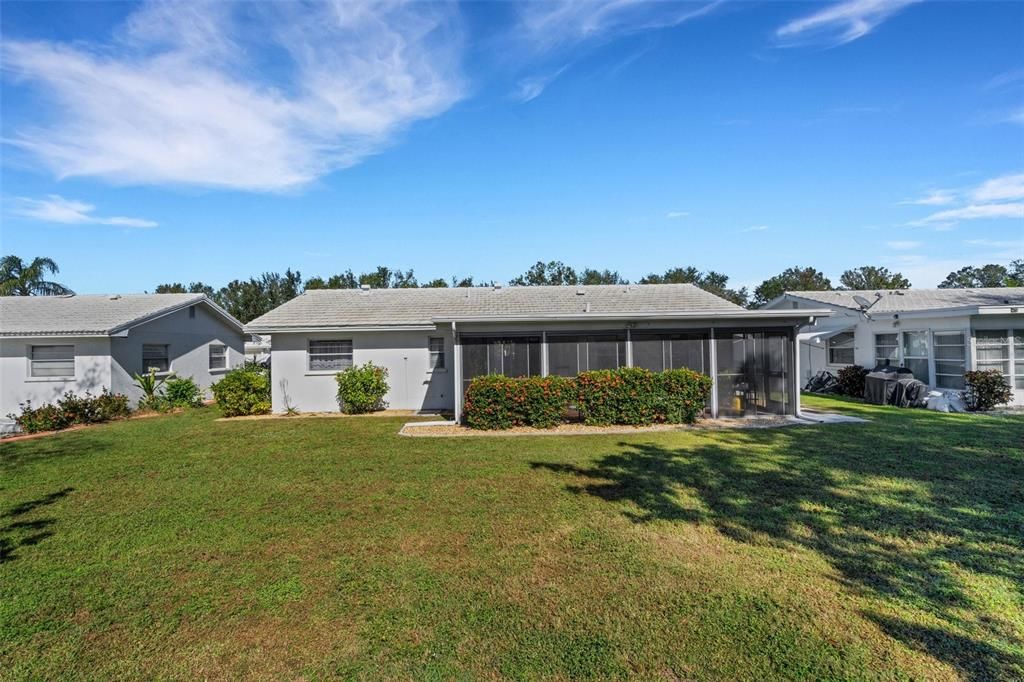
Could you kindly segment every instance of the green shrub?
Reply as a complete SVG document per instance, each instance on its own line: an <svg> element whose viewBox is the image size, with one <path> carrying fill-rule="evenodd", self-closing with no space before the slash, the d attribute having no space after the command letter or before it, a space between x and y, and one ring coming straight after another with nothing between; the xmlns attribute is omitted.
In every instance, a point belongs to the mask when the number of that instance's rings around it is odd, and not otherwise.
<svg viewBox="0 0 1024 682"><path fill-rule="evenodd" d="M74 425L100 423L128 416L130 410L127 396L109 393L105 388L100 395L94 396L89 393L79 396L67 391L55 404L46 404L33 408L30 400L20 404L21 414L12 413L7 416L15 421L22 432L33 433L65 429Z"/></svg>
<svg viewBox="0 0 1024 682"><path fill-rule="evenodd" d="M168 379L164 385L163 399L169 407L200 407L203 402L203 392L192 378L183 378L173 377Z"/></svg>
<svg viewBox="0 0 1024 682"><path fill-rule="evenodd" d="M137 373L132 376L135 380L135 385L143 394L138 403L139 410L150 410L163 411L168 407L166 402L160 392L160 389L170 377L157 377L156 370L152 369L146 374L141 375Z"/></svg>
<svg viewBox="0 0 1024 682"><path fill-rule="evenodd" d="M1012 389L999 370L970 371L964 374L966 389L964 395L965 401L969 409L973 411L987 411L998 405L1009 403L1012 398Z"/></svg>
<svg viewBox="0 0 1024 682"><path fill-rule="evenodd" d="M382 409L387 406L384 397L390 389L387 380L389 370L385 368L369 362L363 365L350 367L337 374L336 379L338 386L337 397L342 411L349 414L362 414Z"/></svg>
<svg viewBox="0 0 1024 682"><path fill-rule="evenodd" d="M558 376L514 378L497 375L483 375L473 379L466 391L463 406L464 422L471 428L489 430L510 428L516 426L531 426L539 428L551 428L564 421L568 403L572 400L574 380Z"/></svg>
<svg viewBox="0 0 1024 682"><path fill-rule="evenodd" d="M265 414L271 411L271 385L269 371L255 364L247 364L228 372L223 378L211 387L215 400L226 417Z"/></svg>
<svg viewBox="0 0 1024 682"><path fill-rule="evenodd" d="M581 373L576 380L576 404L585 423L593 425L647 425L657 423L693 423L703 411L711 389L710 377L685 369L671 370L657 373L641 368L621 368L616 370L601 370Z"/></svg>
<svg viewBox="0 0 1024 682"><path fill-rule="evenodd" d="M857 365L851 365L841 368L838 372L837 381L840 393L844 395L860 398L864 398L865 378L868 371L864 367Z"/></svg>

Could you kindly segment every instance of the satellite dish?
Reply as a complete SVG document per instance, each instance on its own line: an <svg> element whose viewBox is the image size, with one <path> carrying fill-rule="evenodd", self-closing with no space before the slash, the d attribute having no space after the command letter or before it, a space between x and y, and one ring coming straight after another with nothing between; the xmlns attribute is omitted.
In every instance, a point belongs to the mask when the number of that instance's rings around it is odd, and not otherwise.
<svg viewBox="0 0 1024 682"><path fill-rule="evenodd" d="M868 309L874 304L862 296L858 295L854 295L853 298L858 305L863 309Z"/></svg>

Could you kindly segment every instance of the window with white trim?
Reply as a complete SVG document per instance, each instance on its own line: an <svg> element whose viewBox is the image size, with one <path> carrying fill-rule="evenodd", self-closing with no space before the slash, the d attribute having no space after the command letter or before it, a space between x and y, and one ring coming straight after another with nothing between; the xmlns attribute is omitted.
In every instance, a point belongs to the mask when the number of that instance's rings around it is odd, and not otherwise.
<svg viewBox="0 0 1024 682"><path fill-rule="evenodd" d="M875 334L875 366L881 366L890 365L894 366L898 364L899 350L898 333L886 333L884 334Z"/></svg>
<svg viewBox="0 0 1024 682"><path fill-rule="evenodd" d="M30 359L30 376L36 378L75 377L74 350L74 345L37 345L30 347L29 355Z"/></svg>
<svg viewBox="0 0 1024 682"><path fill-rule="evenodd" d="M143 344L142 351L142 360L143 372L147 373L151 371L162 372L168 372L170 368L169 357L169 346L165 344Z"/></svg>
<svg viewBox="0 0 1024 682"><path fill-rule="evenodd" d="M855 336L853 332L841 332L830 337L827 341L828 363L835 365L843 365L845 366L854 364L854 340Z"/></svg>
<svg viewBox="0 0 1024 682"><path fill-rule="evenodd" d="M929 366L929 352L928 333L924 331L903 331L902 336L902 346L903 366L911 371L914 378L927 384L931 385Z"/></svg>
<svg viewBox="0 0 1024 682"><path fill-rule="evenodd" d="M428 337L429 356L429 366L430 370L445 370L445 346L443 337Z"/></svg>
<svg viewBox="0 0 1024 682"><path fill-rule="evenodd" d="M997 370L1003 375L1007 382L1013 385L1011 370L1011 338L1008 330L975 330L977 359L976 370Z"/></svg>
<svg viewBox="0 0 1024 682"><path fill-rule="evenodd" d="M310 340L308 346L308 371L339 371L353 366L353 340L347 340Z"/></svg>
<svg viewBox="0 0 1024 682"><path fill-rule="evenodd" d="M962 332L933 332L934 361L935 365L935 386L939 388L954 389L964 389L964 373L966 369L966 335Z"/></svg>
<svg viewBox="0 0 1024 682"><path fill-rule="evenodd" d="M209 344L209 370L219 370L227 368L227 346L223 344Z"/></svg>

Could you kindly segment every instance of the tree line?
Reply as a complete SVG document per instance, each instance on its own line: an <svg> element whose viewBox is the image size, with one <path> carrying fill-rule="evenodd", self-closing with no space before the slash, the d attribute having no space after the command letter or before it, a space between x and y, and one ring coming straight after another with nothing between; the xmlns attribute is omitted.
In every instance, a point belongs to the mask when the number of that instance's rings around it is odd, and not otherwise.
<svg viewBox="0 0 1024 682"><path fill-rule="evenodd" d="M472 277L439 278L420 283L412 270L379 266L372 271L356 274L350 269L326 278L315 276L304 280L300 272L287 269L284 273L268 272L245 280L235 279L219 289L202 282L159 284L155 293L201 293L208 296L240 321L248 322L308 290L325 289L354 289L366 284L374 288L392 288L493 286L493 281L477 281ZM652 272L638 280L639 284L689 283L744 307L758 308L788 290L818 290L908 289L912 284L900 273L876 266L863 266L843 271L837 286L816 268L795 266L765 280L751 291L746 287L729 287L730 277L719 272L686 266L670 268L662 273ZM0 260L0 295L58 295L72 292L66 287L47 278L60 272L57 264L50 258L36 258L27 264L18 256L9 255ZM514 286L620 284L631 283L617 271L606 269L578 268L556 261L539 261L508 283ZM965 267L949 273L939 288L1024 287L1024 259L1017 259L1006 266L995 264Z"/></svg>

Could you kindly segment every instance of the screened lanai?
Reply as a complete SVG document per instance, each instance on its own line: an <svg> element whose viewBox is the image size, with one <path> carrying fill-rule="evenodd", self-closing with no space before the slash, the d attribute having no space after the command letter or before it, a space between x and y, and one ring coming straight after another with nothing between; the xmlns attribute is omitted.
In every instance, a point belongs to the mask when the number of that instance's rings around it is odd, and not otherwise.
<svg viewBox="0 0 1024 682"><path fill-rule="evenodd" d="M793 412L793 332L792 328L779 329L653 330L635 331L631 329L580 333L566 331L510 334L469 334L460 336L461 358L461 382L463 394L474 377L490 374L518 377L556 375L573 376L585 371L626 367L640 367L655 371L686 368L712 377L715 388L708 406L708 413L725 416L781 415Z"/></svg>

